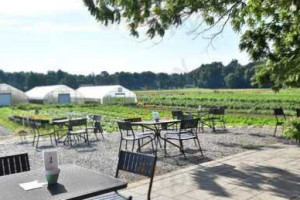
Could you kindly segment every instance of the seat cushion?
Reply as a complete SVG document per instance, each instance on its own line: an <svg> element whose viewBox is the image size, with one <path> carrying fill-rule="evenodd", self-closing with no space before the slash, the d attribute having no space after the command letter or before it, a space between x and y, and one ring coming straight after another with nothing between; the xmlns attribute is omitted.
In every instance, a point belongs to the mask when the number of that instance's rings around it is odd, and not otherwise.
<svg viewBox="0 0 300 200"><path fill-rule="evenodd" d="M84 200L130 200L133 198L131 197L126 197L116 192L113 192L109 193L101 195L94 197L92 197Z"/></svg>

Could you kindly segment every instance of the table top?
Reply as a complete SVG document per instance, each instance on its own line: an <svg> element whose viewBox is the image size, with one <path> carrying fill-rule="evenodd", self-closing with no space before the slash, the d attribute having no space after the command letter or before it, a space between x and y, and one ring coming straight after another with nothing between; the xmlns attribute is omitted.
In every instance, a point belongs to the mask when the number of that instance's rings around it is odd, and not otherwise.
<svg viewBox="0 0 300 200"><path fill-rule="evenodd" d="M76 120L85 119L83 118L73 118L71 119L66 119L54 120L53 119L52 124L56 125L54 124L60 124L67 123L71 120Z"/></svg>
<svg viewBox="0 0 300 200"><path fill-rule="evenodd" d="M61 171L58 180L58 184L52 185L50 186L46 185L41 188L26 191L18 185L21 183L25 183L37 180L40 182L47 182L44 173L44 169L34 170L0 177L0 199L11 200L24 200L41 199L45 200L74 199L81 199L99 195L105 193L125 188L127 187L127 183L119 179L98 173L75 165L61 165L60 167Z"/></svg>
<svg viewBox="0 0 300 200"><path fill-rule="evenodd" d="M133 125L158 125L163 124L174 123L178 123L181 121L179 120L167 120L161 119L163 120L155 121L154 120L148 121L132 122L130 123Z"/></svg>

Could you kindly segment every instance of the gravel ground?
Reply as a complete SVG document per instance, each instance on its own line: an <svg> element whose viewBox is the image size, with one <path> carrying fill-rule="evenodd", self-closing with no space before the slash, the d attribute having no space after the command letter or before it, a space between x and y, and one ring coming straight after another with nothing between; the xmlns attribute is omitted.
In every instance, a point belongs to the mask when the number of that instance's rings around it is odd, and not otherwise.
<svg viewBox="0 0 300 200"><path fill-rule="evenodd" d="M201 163L245 151L251 149L258 149L264 146L285 141L281 139L273 137L273 128L235 127L230 127L226 133L219 132L217 133L213 133L207 130L203 133L198 133L204 156L201 155L192 141L184 143L187 148L187 160L182 156L177 148L168 145L168 157L164 158L164 152L161 148L158 153L158 159L156 175L162 174L192 165ZM57 148L59 153L60 164L72 163L84 167L110 175L114 176L117 163L117 158L120 135L119 133L108 133L104 135L106 139L97 141L92 137L92 141L90 147L83 143L79 144L75 147L63 146L63 144L59 144ZM20 142L19 138L15 137L14 139L5 140L1 139L0 148L0 156L15 154L23 152L28 152L30 159L31 169L34 169L43 167L42 154L42 150L53 149L48 139L44 141L40 142L40 148L36 150L29 141L31 141L31 138L27 138L27 142ZM129 181L134 181L140 179L140 177L122 175ZM150 145L141 150L146 153L151 153Z"/></svg>

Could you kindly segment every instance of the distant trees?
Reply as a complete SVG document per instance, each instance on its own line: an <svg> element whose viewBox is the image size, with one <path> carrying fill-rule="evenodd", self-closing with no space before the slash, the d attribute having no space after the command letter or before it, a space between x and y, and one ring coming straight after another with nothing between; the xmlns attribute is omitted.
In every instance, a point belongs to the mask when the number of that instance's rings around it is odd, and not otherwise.
<svg viewBox="0 0 300 200"><path fill-rule="evenodd" d="M248 88L255 87L251 85L251 80L255 73L255 69L256 63L250 63L244 66L239 64L237 60L232 60L229 64L225 66L220 62L214 62L210 64L204 64L192 71L187 73L174 74L160 73L156 74L149 71L139 73L119 72L113 74L103 71L98 74L82 75L76 75L70 74L61 70L55 71L49 71L45 74L30 72L17 72L11 73L0 70L0 83L3 82L11 85L23 90L28 90L36 86L47 85L64 84L76 89L81 85L106 85L119 84L130 89L140 90L141 89L165 89L189 87L194 86L204 88Z"/></svg>

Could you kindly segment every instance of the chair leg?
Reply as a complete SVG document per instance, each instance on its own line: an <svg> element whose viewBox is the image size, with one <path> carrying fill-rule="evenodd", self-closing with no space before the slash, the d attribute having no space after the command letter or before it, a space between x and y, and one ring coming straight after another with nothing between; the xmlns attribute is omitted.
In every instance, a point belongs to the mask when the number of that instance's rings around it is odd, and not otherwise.
<svg viewBox="0 0 300 200"><path fill-rule="evenodd" d="M123 141L121 137L120 141L119 152L120 152L122 144L122 140Z"/></svg>
<svg viewBox="0 0 300 200"><path fill-rule="evenodd" d="M89 146L90 144L88 132L87 130L86 135L86 139Z"/></svg>
<svg viewBox="0 0 300 200"><path fill-rule="evenodd" d="M52 139L52 135L51 134L49 135L50 139L51 145L54 146L53 143Z"/></svg>
<svg viewBox="0 0 300 200"><path fill-rule="evenodd" d="M36 140L37 138L36 144L36 148L38 148L39 138L41 136L37 135L37 136Z"/></svg>
<svg viewBox="0 0 300 200"><path fill-rule="evenodd" d="M186 158L186 156L184 150L183 141L181 140L179 140L181 151L181 152L184 156L185 160Z"/></svg>
<svg viewBox="0 0 300 200"><path fill-rule="evenodd" d="M165 158L167 155L167 148L166 139L165 137L164 144Z"/></svg>
<svg viewBox="0 0 300 200"><path fill-rule="evenodd" d="M199 152L200 150L202 157L203 155L202 149L200 143L200 142L198 138L197 137L194 141L196 142L197 141L199 148Z"/></svg>
<svg viewBox="0 0 300 200"><path fill-rule="evenodd" d="M34 146L36 137L36 135L34 133L32 146Z"/></svg>
<svg viewBox="0 0 300 200"><path fill-rule="evenodd" d="M134 151L135 141L136 140L133 140L132 151L133 152Z"/></svg>
<svg viewBox="0 0 300 200"><path fill-rule="evenodd" d="M140 139L138 139L138 147L137 152L141 152L141 148Z"/></svg>
<svg viewBox="0 0 300 200"><path fill-rule="evenodd" d="M97 142L99 139L97 135L97 132L94 132L94 133L96 137Z"/></svg>
<svg viewBox="0 0 300 200"><path fill-rule="evenodd" d="M128 144L127 139L125 142L125 148L127 151Z"/></svg>
<svg viewBox="0 0 300 200"><path fill-rule="evenodd" d="M278 124L276 124L276 125L273 136L276 136L277 128Z"/></svg>
<svg viewBox="0 0 300 200"><path fill-rule="evenodd" d="M155 154L154 146L153 141L151 138L151 143L153 154Z"/></svg>

